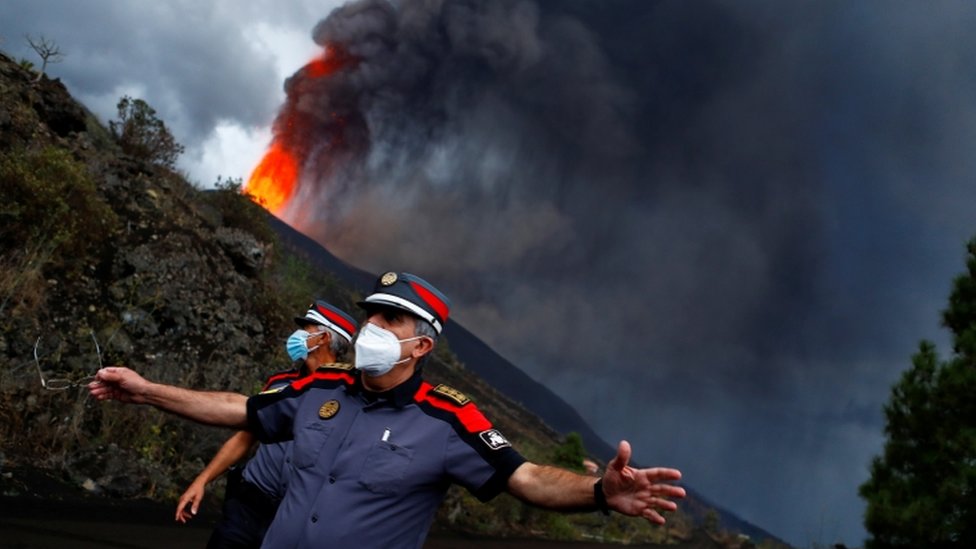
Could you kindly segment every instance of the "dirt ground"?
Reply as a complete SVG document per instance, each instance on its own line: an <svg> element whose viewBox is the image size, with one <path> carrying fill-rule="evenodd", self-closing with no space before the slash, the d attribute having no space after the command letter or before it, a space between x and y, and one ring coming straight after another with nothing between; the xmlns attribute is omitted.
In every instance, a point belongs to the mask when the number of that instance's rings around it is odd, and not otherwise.
<svg viewBox="0 0 976 549"><path fill-rule="evenodd" d="M128 501L96 497L72 490L48 477L21 470L15 473L5 472L0 478L0 549L161 549L205 547L213 525L219 517L215 509L204 510L187 525L175 523L173 506L145 500ZM537 540L482 539L431 533L423 549L554 549L562 547L573 549L595 549L620 548L620 545L581 542L577 543ZM709 539L694 540L680 546L667 546L671 549L710 549L718 546ZM626 546L628 547L662 547L656 545Z"/></svg>
<svg viewBox="0 0 976 549"><path fill-rule="evenodd" d="M194 523L183 525L173 522L173 510L160 504L148 502L64 502L35 500L24 498L0 497L0 549L110 549L166 549L190 547L204 548L216 515L203 515L195 518ZM432 533L425 545L425 549L551 549L563 547L574 549L604 549L622 546L594 543L574 543L538 540L477 539Z"/></svg>

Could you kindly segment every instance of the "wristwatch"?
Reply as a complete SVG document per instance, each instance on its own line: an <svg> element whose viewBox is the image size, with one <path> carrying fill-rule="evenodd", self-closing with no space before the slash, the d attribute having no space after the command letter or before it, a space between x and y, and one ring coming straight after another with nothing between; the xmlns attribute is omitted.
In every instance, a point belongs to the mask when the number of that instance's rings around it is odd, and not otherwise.
<svg viewBox="0 0 976 549"><path fill-rule="evenodd" d="M605 515L609 515L610 508L608 506L605 494L603 490L603 483L602 478L593 485L594 493L594 499L597 509Z"/></svg>

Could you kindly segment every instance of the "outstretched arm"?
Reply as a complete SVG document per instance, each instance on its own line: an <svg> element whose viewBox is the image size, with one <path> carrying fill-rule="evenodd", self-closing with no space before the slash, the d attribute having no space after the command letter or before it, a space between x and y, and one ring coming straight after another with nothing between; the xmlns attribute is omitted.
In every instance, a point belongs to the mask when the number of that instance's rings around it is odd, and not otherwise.
<svg viewBox="0 0 976 549"><path fill-rule="evenodd" d="M256 440L254 436L247 431L239 431L228 439L208 464L199 474L179 499L176 511L176 520L183 523L196 515L205 493L206 486L236 463L244 458Z"/></svg>
<svg viewBox="0 0 976 549"><path fill-rule="evenodd" d="M671 499L685 497L685 489L669 483L681 479L681 474L677 469L663 468L636 469L628 465L631 455L629 442L621 441L617 454L609 464L603 477L602 488L607 505L611 509L630 516L642 516L653 523L664 524L665 520L659 511L674 511L678 507ZM526 502L545 508L564 511L593 510L597 509L594 486L598 479L551 466L537 465L527 461L515 471L508 481L509 492Z"/></svg>
<svg viewBox="0 0 976 549"><path fill-rule="evenodd" d="M508 482L508 490L511 494L528 503L548 509L562 511L584 511L596 509L593 486L598 479L595 477L583 475L557 467L526 462L513 473Z"/></svg>
<svg viewBox="0 0 976 549"><path fill-rule="evenodd" d="M146 380L130 369L122 367L108 367L98 371L95 381L88 385L90 394L98 400L115 400L128 403L148 404L163 410L203 424L240 428L246 427L246 396L240 394L223 392L195 391L174 386L155 383Z"/></svg>

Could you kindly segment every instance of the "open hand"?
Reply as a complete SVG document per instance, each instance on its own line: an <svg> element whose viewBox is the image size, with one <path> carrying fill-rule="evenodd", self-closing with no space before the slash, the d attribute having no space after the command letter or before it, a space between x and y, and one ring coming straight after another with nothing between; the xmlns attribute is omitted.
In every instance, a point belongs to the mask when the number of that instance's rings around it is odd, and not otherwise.
<svg viewBox="0 0 976 549"><path fill-rule="evenodd" d="M603 488L609 508L630 516L642 516L651 522L661 524L666 522L660 511L675 511L678 505L670 499L683 498L686 494L684 489L670 483L681 479L681 472L676 469L660 467L636 469L628 465L632 452L630 444L626 441L620 441L617 454L609 463L603 479Z"/></svg>

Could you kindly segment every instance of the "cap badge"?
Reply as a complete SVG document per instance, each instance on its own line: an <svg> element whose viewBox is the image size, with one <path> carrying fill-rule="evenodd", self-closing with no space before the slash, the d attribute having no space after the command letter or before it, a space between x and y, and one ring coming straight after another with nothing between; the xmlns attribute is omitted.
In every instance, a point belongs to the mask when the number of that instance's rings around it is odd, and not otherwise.
<svg viewBox="0 0 976 549"><path fill-rule="evenodd" d="M336 415L340 409L340 405L338 401L334 399L327 401L320 407L319 411L319 415L321 419L330 419Z"/></svg>
<svg viewBox="0 0 976 549"><path fill-rule="evenodd" d="M396 273L392 272L386 272L380 279L380 284L383 286L390 286L397 282L398 278Z"/></svg>

